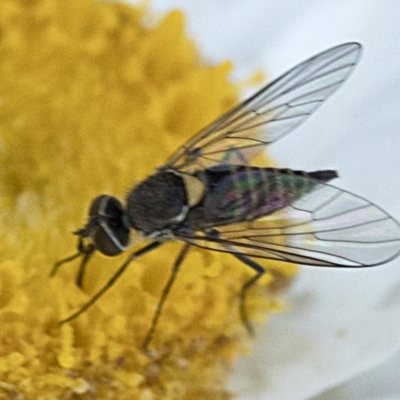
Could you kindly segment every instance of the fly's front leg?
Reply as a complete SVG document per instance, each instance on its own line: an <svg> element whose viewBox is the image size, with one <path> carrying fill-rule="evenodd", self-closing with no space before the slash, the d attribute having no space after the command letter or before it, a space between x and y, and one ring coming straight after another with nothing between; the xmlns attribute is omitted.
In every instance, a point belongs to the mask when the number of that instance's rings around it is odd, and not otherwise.
<svg viewBox="0 0 400 400"><path fill-rule="evenodd" d="M84 244L81 238L78 243L78 252L71 256L66 258L59 261L54 264L50 274L51 277L54 277L61 265L68 263L80 257L82 258L76 278L76 285L82 289L83 285L83 280L86 266L89 261L95 252L96 250L93 244L84 245Z"/></svg>
<svg viewBox="0 0 400 400"><path fill-rule="evenodd" d="M78 248L79 252L83 254L83 257L77 274L76 281L77 286L82 289L83 287L83 281L87 264L91 258L94 254L96 250L95 246L92 244L85 245L82 239L79 240Z"/></svg>
<svg viewBox="0 0 400 400"><path fill-rule="evenodd" d="M241 289L240 296L240 301L239 308L241 320L249 334L253 336L254 335L254 331L253 327L250 322L248 317L246 305L246 296L248 291L261 277L265 273L265 269L260 265L251 259L244 255L240 254L236 254L232 253L233 256L251 268L256 271L256 275L246 282L244 284Z"/></svg>
<svg viewBox="0 0 400 400"><path fill-rule="evenodd" d="M161 246L164 242L153 242L130 255L123 265L116 271L102 288L92 296L92 298L86 303L76 312L64 319L59 322L60 325L72 321L84 312L94 304L117 280L132 262L139 257Z"/></svg>
<svg viewBox="0 0 400 400"><path fill-rule="evenodd" d="M90 251L90 252L84 254L76 277L76 284L79 288L83 289L83 281L86 269L86 266L93 255L95 251L94 245L93 247Z"/></svg>

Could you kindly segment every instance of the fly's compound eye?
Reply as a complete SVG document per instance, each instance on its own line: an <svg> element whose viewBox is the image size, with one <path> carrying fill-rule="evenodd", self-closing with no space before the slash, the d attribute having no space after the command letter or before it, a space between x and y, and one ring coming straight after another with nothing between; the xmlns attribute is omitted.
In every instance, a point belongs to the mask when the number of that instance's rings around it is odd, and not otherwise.
<svg viewBox="0 0 400 400"><path fill-rule="evenodd" d="M98 251L108 256L114 256L126 250L129 244L130 238L130 229L127 217L125 215L124 208L119 200L111 196L106 195L102 195L93 200L89 210L89 221L85 228L86 235L95 246Z"/></svg>

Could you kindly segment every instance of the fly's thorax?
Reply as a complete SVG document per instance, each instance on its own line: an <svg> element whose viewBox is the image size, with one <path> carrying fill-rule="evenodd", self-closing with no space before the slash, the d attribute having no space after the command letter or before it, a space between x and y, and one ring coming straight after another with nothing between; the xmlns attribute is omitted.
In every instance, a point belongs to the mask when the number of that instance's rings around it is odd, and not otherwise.
<svg viewBox="0 0 400 400"><path fill-rule="evenodd" d="M191 207L201 201L204 191L204 185L199 179L190 175L183 174L170 170L158 172L145 180L138 185L128 194L127 203L127 213L131 226L146 236L153 236L159 232L173 229L184 221Z"/></svg>
<svg viewBox="0 0 400 400"><path fill-rule="evenodd" d="M121 203L117 198L107 195L100 195L92 201L89 210L89 219L85 227L76 233L83 239L88 238L98 251L108 256L114 256L126 250L130 241L130 231L129 222L125 214L124 208Z"/></svg>

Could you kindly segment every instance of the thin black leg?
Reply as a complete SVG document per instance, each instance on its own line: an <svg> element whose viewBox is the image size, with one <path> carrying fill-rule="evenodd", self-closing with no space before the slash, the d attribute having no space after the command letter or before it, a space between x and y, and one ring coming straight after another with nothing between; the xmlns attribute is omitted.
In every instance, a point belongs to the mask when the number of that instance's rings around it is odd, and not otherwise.
<svg viewBox="0 0 400 400"><path fill-rule="evenodd" d="M84 245L81 239L78 243L78 252L71 256L61 260L55 263L50 273L50 276L53 277L55 276L60 266L67 263L71 262L77 258L82 257L79 269L77 274L76 281L77 286L81 288L83 287L83 280L86 266L88 262L96 251L95 246L92 244Z"/></svg>
<svg viewBox="0 0 400 400"><path fill-rule="evenodd" d="M260 265L251 259L244 255L236 253L231 253L233 256L256 271L256 275L249 280L242 286L240 294L240 303L239 307L241 320L249 334L253 336L254 334L254 330L248 318L246 306L246 298L247 292L258 280L265 273L265 269Z"/></svg>
<svg viewBox="0 0 400 400"><path fill-rule="evenodd" d="M83 255L82 259L76 278L76 284L79 288L83 289L83 281L87 263L88 263L91 258L95 252L96 249L93 245L91 248L86 251Z"/></svg>
<svg viewBox="0 0 400 400"><path fill-rule="evenodd" d="M60 266L66 263L68 263L83 255L82 254L81 252L78 252L73 255L58 261L54 264L50 273L50 277L54 277L56 274Z"/></svg>
<svg viewBox="0 0 400 400"><path fill-rule="evenodd" d="M143 342L142 347L144 351L148 352L148 346L153 338L156 327L163 308L164 304L169 293L171 289L172 285L175 280L180 267L186 256L190 248L190 244L185 244L181 250L175 262L170 276L163 290L155 311L151 324L150 328L147 333Z"/></svg>
<svg viewBox="0 0 400 400"><path fill-rule="evenodd" d="M109 280L98 292L94 294L92 298L77 311L68 317L60 321L60 325L71 321L76 318L84 312L98 300L116 281L119 278L129 265L130 263L139 257L155 249L163 244L163 242L152 242L143 248L130 255L123 265L119 268Z"/></svg>

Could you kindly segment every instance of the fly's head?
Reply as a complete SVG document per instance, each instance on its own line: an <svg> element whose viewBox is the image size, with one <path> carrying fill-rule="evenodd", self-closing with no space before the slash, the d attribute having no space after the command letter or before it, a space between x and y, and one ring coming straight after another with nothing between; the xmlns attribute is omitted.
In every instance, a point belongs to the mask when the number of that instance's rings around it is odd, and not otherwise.
<svg viewBox="0 0 400 400"><path fill-rule="evenodd" d="M88 221L84 227L74 233L78 236L78 252L71 256L58 261L54 265L49 276L55 276L60 266L81 257L80 267L76 279L76 283L78 287L82 287L85 269L88 262L96 251L108 256L115 256L126 250L130 241L130 225L124 209L120 201L112 196L105 195L101 195L93 200L89 209Z"/></svg>
<svg viewBox="0 0 400 400"><path fill-rule="evenodd" d="M84 254L89 252L93 249L107 256L115 256L126 250L130 241L130 228L128 219L121 203L117 198L106 195L101 195L93 200L89 209L88 222L83 228L74 233L79 236L78 248L79 252Z"/></svg>

